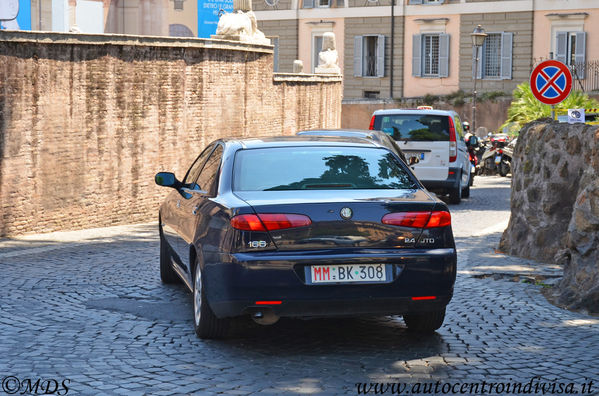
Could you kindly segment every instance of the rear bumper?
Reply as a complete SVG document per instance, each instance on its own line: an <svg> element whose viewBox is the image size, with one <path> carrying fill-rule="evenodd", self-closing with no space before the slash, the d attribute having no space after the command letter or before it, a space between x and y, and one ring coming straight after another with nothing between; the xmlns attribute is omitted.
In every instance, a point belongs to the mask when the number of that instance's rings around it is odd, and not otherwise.
<svg viewBox="0 0 599 396"><path fill-rule="evenodd" d="M240 253L229 255L220 255L220 260L205 264L204 269L205 288L209 304L218 317L232 317L268 309L280 316L293 317L379 314L386 315L442 310L451 300L456 273L456 253L454 248L404 251L398 250L359 249L345 254L333 254L324 251ZM343 284L311 285L305 280L306 266L321 264L359 264L383 263L392 273L388 283L370 284ZM256 301L280 301L280 304L257 305ZM434 300L413 300L412 297L435 296Z"/></svg>
<svg viewBox="0 0 599 396"><path fill-rule="evenodd" d="M427 190L434 192L448 193L452 189L456 188L458 185L458 176L460 172L460 168L449 168L448 175L447 179L443 180L420 180Z"/></svg>

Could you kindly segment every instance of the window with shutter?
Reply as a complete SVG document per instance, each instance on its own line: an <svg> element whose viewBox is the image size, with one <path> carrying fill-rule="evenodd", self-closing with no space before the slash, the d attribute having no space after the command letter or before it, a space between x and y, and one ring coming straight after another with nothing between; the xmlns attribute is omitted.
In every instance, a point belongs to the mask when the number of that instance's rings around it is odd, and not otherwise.
<svg viewBox="0 0 599 396"><path fill-rule="evenodd" d="M378 36L364 36L363 41L363 67L362 76L373 77L377 76L377 63L378 47L377 43L378 39Z"/></svg>
<svg viewBox="0 0 599 396"><path fill-rule="evenodd" d="M568 32L557 32L556 41L556 60L557 60L563 63L567 63L567 54L568 36Z"/></svg>
<svg viewBox="0 0 599 396"><path fill-rule="evenodd" d="M501 53L501 62L500 75L501 79L512 79L512 57L513 37L513 33L509 32L502 32Z"/></svg>
<svg viewBox="0 0 599 396"><path fill-rule="evenodd" d="M490 78L492 79L501 77L501 55L502 33L488 33L483 45L479 51L479 61L482 67L481 72L482 78Z"/></svg>
<svg viewBox="0 0 599 396"><path fill-rule="evenodd" d="M377 68L376 75L378 77L384 77L385 65L385 35L378 35L377 40L377 49L376 70Z"/></svg>
<svg viewBox="0 0 599 396"><path fill-rule="evenodd" d="M556 59L570 66L574 78L583 79L585 78L586 44L586 32L562 32L564 31L556 33Z"/></svg>
<svg viewBox="0 0 599 396"><path fill-rule="evenodd" d="M431 77L435 77L439 76L439 64L440 56L439 58L440 40L440 35L436 34L423 34L422 37L422 76Z"/></svg>
<svg viewBox="0 0 599 396"><path fill-rule="evenodd" d="M312 73L314 73L317 66L318 66L319 62L319 54L322 50L323 38L323 36L313 36L313 48L312 69Z"/></svg>
<svg viewBox="0 0 599 396"><path fill-rule="evenodd" d="M447 34L439 34L439 62L438 71L439 77L444 78L449 76L449 54L450 36Z"/></svg>
<svg viewBox="0 0 599 396"><path fill-rule="evenodd" d="M412 65L412 75L416 77L422 77L422 61L421 63L422 55L421 57L422 51L422 35L418 34L413 35L413 42Z"/></svg>
<svg viewBox="0 0 599 396"><path fill-rule="evenodd" d="M574 32L576 45L574 52L574 70L577 78L581 79L585 79L586 57L586 32Z"/></svg>
<svg viewBox="0 0 599 396"><path fill-rule="evenodd" d="M354 36L354 57L353 55L354 62L354 76L358 77L362 77L362 68L363 70L362 61L362 48L363 36Z"/></svg>
<svg viewBox="0 0 599 396"><path fill-rule="evenodd" d="M363 36L354 36L354 76L359 77L384 77L385 57L385 35L365 35Z"/></svg>

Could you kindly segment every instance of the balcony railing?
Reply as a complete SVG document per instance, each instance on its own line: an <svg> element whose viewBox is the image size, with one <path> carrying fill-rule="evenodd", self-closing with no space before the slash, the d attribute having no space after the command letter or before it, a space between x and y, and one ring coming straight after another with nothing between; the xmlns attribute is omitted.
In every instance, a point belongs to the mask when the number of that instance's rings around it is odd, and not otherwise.
<svg viewBox="0 0 599 396"><path fill-rule="evenodd" d="M572 73L573 83L573 89L589 93L593 92L595 93L599 92L599 60L594 60L581 63L576 63L569 66ZM543 58L535 59L533 67L547 59Z"/></svg>

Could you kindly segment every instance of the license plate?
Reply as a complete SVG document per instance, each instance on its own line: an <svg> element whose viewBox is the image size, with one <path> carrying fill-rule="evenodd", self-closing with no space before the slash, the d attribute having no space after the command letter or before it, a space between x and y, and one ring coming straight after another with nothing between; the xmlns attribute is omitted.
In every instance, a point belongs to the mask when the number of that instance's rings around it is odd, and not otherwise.
<svg viewBox="0 0 599 396"><path fill-rule="evenodd" d="M311 266L310 271L311 279L311 283L348 283L371 282L387 282L385 264L360 264L358 265L333 265Z"/></svg>
<svg viewBox="0 0 599 396"><path fill-rule="evenodd" d="M500 164L501 162L501 156L496 156L495 159L495 164Z"/></svg>

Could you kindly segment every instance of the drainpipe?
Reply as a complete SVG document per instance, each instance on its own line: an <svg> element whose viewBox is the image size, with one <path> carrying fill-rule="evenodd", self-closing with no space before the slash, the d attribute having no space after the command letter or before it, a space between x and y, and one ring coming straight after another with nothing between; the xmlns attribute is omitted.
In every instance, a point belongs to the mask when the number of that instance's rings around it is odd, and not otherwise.
<svg viewBox="0 0 599 396"><path fill-rule="evenodd" d="M300 9L299 6L300 6L299 2L301 1L297 0L295 5L296 19L295 17L296 23L296 36L297 40L296 51L296 55L295 59L300 59L299 54L300 33L300 29L299 27L300 21L300 17L299 13ZM279 67L280 69L280 65L279 63ZM279 53L280 55L280 50Z"/></svg>
<svg viewBox="0 0 599 396"><path fill-rule="evenodd" d="M402 88L400 97L403 101L405 94L405 76L406 72L405 57L405 44L408 39L406 35L406 4L408 0L402 0L402 11L403 31L402 52L402 56L404 61L402 65L403 65L402 76Z"/></svg>
<svg viewBox="0 0 599 396"><path fill-rule="evenodd" d="M394 41L395 25L394 12L395 0L391 0L391 39L390 43L391 47L390 54L390 94L389 92L390 99L393 99L393 94L394 72Z"/></svg>

